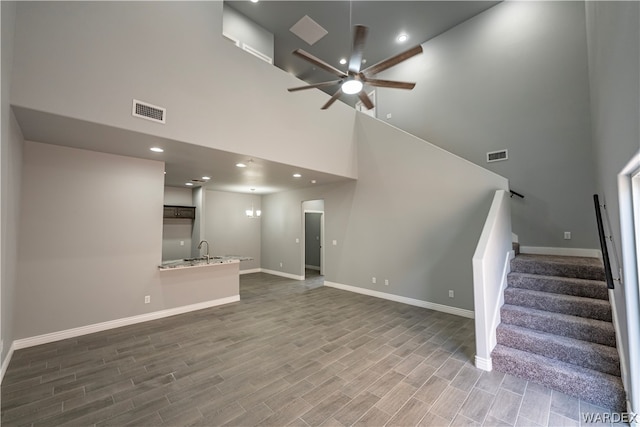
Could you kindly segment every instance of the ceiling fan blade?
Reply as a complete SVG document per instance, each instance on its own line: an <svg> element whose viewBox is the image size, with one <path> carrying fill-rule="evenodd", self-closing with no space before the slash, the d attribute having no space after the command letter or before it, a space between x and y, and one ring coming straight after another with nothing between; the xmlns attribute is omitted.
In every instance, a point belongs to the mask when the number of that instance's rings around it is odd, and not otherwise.
<svg viewBox="0 0 640 427"><path fill-rule="evenodd" d="M370 75L374 75L378 73L394 66L405 60L410 58L418 54L422 53L423 50L421 45L418 45L410 49L392 57L373 65L362 71L362 72Z"/></svg>
<svg viewBox="0 0 640 427"><path fill-rule="evenodd" d="M387 80L375 79L370 79L365 77L363 80L365 84L367 84L371 86L382 87L394 88L401 89L406 89L410 90L415 87L416 83L403 82Z"/></svg>
<svg viewBox="0 0 640 427"><path fill-rule="evenodd" d="M296 49L293 54L311 63L316 66L325 70L342 78L349 77L345 73L341 71L329 64L324 61L301 49Z"/></svg>
<svg viewBox="0 0 640 427"><path fill-rule="evenodd" d="M353 44L348 68L351 73L358 73L361 67L364 48L365 43L368 31L368 27L357 25L355 27Z"/></svg>
<svg viewBox="0 0 640 427"><path fill-rule="evenodd" d="M373 109L374 105L369 97L364 90L363 90L358 93L359 98L368 110Z"/></svg>
<svg viewBox="0 0 640 427"><path fill-rule="evenodd" d="M288 91L291 92L308 89L325 87L334 85L339 84L343 81L341 80L336 80L334 81L330 81L313 84L311 84L304 86L292 88L289 88Z"/></svg>
<svg viewBox="0 0 640 427"><path fill-rule="evenodd" d="M329 108L340 96L342 92L339 88L329 100L328 102L323 105L321 109L324 110Z"/></svg>

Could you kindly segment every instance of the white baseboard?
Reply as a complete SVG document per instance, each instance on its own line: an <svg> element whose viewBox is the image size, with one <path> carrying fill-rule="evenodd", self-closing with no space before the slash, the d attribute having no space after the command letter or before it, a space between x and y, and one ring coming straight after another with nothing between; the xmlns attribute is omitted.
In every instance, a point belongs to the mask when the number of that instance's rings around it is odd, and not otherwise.
<svg viewBox="0 0 640 427"><path fill-rule="evenodd" d="M420 300L377 291L358 287L331 282L325 280L324 285L330 287L375 297L425 308L473 319L474 317L474 312L469 310L463 309Z"/></svg>
<svg viewBox="0 0 640 427"><path fill-rule="evenodd" d="M5 358L2 362L0 373L0 384L1 384L3 380L9 364L13 355L15 348L15 342L12 342L8 352Z"/></svg>
<svg viewBox="0 0 640 427"><path fill-rule="evenodd" d="M575 256L584 257L601 258L600 251L596 249L576 248L543 247L525 246L520 246L520 253L525 254L547 255L564 256Z"/></svg>
<svg viewBox="0 0 640 427"><path fill-rule="evenodd" d="M260 268L253 268L255 269L240 270L239 274L242 275L247 274L258 273L262 271Z"/></svg>
<svg viewBox="0 0 640 427"><path fill-rule="evenodd" d="M241 297L238 295L233 296L169 309L144 314L115 320L75 328L17 340L13 341L12 348L17 350L79 336L125 326L177 315L239 301Z"/></svg>
<svg viewBox="0 0 640 427"><path fill-rule="evenodd" d="M486 371L492 371L492 359L490 358L483 358L476 355L474 359L476 368Z"/></svg>
<svg viewBox="0 0 640 427"><path fill-rule="evenodd" d="M319 271L322 269L318 266L312 265L305 265L305 268L307 269Z"/></svg>
<svg viewBox="0 0 640 427"><path fill-rule="evenodd" d="M304 276L296 275L279 271L271 270L262 268L261 271L262 272L269 274L287 278L298 280L304 280L305 278Z"/></svg>

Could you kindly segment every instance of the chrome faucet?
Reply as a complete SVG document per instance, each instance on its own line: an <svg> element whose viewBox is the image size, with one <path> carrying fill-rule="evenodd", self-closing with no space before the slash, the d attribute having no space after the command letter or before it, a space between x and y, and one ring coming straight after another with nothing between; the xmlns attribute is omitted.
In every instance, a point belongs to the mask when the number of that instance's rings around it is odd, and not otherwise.
<svg viewBox="0 0 640 427"><path fill-rule="evenodd" d="M202 247L203 243L206 243L206 247L207 249L206 254L207 264L209 264L210 259L209 248L209 244L207 240L201 240L198 246L199 251Z"/></svg>

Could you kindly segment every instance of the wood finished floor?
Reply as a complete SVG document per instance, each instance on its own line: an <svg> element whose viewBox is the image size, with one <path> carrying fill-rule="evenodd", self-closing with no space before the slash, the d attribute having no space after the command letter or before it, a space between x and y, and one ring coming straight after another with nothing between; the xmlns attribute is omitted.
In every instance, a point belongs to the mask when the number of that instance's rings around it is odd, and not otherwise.
<svg viewBox="0 0 640 427"><path fill-rule="evenodd" d="M315 276L301 282L260 273L241 275L241 302L15 351L1 387L2 425L59 426L63 425L132 426L254 426L317 426L432 426L463 425L575 426L582 425L581 412L608 412L573 398L498 372L485 373L473 367L474 341L474 320L321 286L323 277Z"/></svg>

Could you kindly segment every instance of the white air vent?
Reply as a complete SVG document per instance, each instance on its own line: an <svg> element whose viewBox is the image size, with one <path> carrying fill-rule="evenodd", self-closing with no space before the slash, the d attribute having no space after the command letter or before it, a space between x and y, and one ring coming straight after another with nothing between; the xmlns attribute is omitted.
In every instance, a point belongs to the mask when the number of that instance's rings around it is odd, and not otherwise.
<svg viewBox="0 0 640 427"><path fill-rule="evenodd" d="M132 114L133 116L153 121L159 123L165 124L166 116L166 109L162 107L157 106L144 102L134 99L133 104Z"/></svg>
<svg viewBox="0 0 640 427"><path fill-rule="evenodd" d="M495 151L487 153L487 163L499 161L508 160L508 153L507 148L503 150Z"/></svg>

